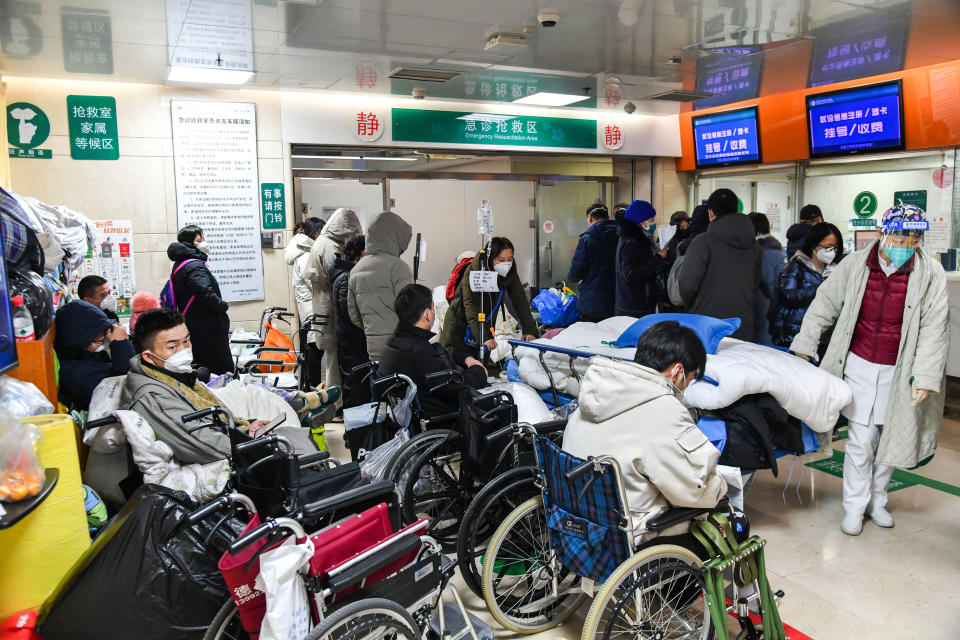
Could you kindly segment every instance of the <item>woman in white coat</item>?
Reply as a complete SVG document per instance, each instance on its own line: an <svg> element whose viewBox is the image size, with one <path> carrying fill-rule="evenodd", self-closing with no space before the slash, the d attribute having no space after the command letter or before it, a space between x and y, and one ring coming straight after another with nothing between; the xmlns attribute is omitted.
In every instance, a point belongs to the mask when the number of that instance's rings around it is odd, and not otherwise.
<svg viewBox="0 0 960 640"><path fill-rule="evenodd" d="M322 219L314 217L308 217L296 228L294 236L286 248L285 253L285 262L292 267L291 281L297 306L299 323L301 324L313 314L312 306L313 290L311 282L304 275L312 246L322 230L324 225ZM300 349L311 349L311 361L317 364L310 371L306 372L311 385L319 385L322 372L320 361L322 354L316 346L316 337L311 334L308 341L308 345L300 345Z"/></svg>
<svg viewBox="0 0 960 640"><path fill-rule="evenodd" d="M647 521L672 507L713 508L726 493L726 484L717 471L719 452L697 427L689 410L681 402L683 391L696 379L701 377L706 364L706 354L702 343L693 331L672 320L655 324L639 337L634 363L601 357L593 358L582 382L578 410L572 414L564 433L562 449L580 458L609 455L619 463L635 535L642 536ZM678 535L686 532L689 522L663 531L660 535Z"/></svg>
<svg viewBox="0 0 960 640"><path fill-rule="evenodd" d="M842 532L859 536L865 514L879 527L894 527L894 519L887 510L887 488L895 467L912 468L926 462L934 454L942 423L944 379L948 340L946 274L937 259L922 250L923 233L930 228L924 211L912 205L902 205L889 209L882 218L882 240L842 261L819 289L790 348L794 353L811 360L816 354L821 335L829 328L836 326L820 367L849 382L855 399L841 413L850 421L844 459ZM820 439L825 452L830 453L830 440Z"/></svg>

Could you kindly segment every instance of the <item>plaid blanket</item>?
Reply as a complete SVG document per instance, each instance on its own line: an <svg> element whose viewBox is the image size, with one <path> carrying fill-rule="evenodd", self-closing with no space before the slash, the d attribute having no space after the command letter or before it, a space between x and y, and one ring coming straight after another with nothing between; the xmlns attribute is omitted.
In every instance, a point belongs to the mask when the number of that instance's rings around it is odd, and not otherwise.
<svg viewBox="0 0 960 640"><path fill-rule="evenodd" d="M11 268L31 270L43 275L44 255L39 243L36 232L28 225L28 217L14 197L0 187L0 240L6 265Z"/></svg>

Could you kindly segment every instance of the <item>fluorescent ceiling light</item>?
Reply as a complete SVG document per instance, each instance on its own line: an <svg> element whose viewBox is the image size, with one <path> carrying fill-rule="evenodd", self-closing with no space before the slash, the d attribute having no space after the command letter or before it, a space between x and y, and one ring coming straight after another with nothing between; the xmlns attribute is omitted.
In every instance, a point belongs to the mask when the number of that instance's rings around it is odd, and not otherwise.
<svg viewBox="0 0 960 640"><path fill-rule="evenodd" d="M182 66L170 66L167 81L172 82L221 85L242 85L251 79L254 75L253 71L248 71Z"/></svg>
<svg viewBox="0 0 960 640"><path fill-rule="evenodd" d="M456 118L471 121L480 121L497 122L510 120L516 118L516 116L496 114L476 113L472 113Z"/></svg>
<svg viewBox="0 0 960 640"><path fill-rule="evenodd" d="M512 101L515 103L529 104L545 106L564 106L589 99L589 96L585 95L568 94L547 92L538 92Z"/></svg>
<svg viewBox="0 0 960 640"><path fill-rule="evenodd" d="M314 159L339 160L358 160L363 159L359 156L324 155L295 154L291 154L291 158Z"/></svg>

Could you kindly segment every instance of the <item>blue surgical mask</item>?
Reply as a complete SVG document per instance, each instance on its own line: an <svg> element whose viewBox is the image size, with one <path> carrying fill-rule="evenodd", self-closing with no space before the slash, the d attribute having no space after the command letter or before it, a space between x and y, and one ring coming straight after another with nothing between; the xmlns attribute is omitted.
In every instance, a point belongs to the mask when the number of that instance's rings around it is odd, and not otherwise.
<svg viewBox="0 0 960 640"><path fill-rule="evenodd" d="M651 223L648 227L643 227L644 231L644 232L647 236L652 238L656 229L656 225L655 223Z"/></svg>
<svg viewBox="0 0 960 640"><path fill-rule="evenodd" d="M916 250L915 248L901 247L894 247L888 246L884 248L884 252L894 266L895 265L899 269L913 256Z"/></svg>

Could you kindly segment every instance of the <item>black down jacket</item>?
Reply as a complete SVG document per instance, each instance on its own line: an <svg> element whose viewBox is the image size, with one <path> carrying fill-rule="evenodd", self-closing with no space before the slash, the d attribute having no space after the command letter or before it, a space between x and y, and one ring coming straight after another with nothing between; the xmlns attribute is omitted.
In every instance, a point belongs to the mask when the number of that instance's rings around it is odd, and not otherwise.
<svg viewBox="0 0 960 640"><path fill-rule="evenodd" d="M344 259L341 254L337 254L333 262L329 265L328 270L331 280L334 309L336 316L336 345L341 376L341 387L343 394L345 408L353 407L370 401L370 391L369 384L362 382L363 374L353 374L352 369L369 361L366 346L366 338L363 330L351 322L348 310L348 289L350 273L355 264Z"/></svg>

